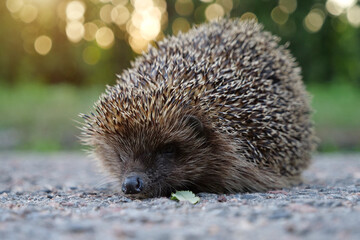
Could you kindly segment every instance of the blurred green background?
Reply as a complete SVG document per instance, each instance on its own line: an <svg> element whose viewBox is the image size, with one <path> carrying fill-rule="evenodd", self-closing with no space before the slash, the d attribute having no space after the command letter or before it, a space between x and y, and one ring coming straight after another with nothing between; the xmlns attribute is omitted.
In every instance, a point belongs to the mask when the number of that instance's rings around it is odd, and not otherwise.
<svg viewBox="0 0 360 240"><path fill-rule="evenodd" d="M193 25L208 21L212 19L225 16L243 18L255 18L264 25L265 29L281 37L283 43L290 42L290 49L302 67L304 80L313 97L314 117L318 134L321 139L320 151L360 151L360 3L356 0L204 0L175 0L171 1L153 0L2 0L0 7L0 150L34 150L41 151L76 150L82 148L77 138L79 134L76 121L81 121L77 114L91 111L93 103L104 90L106 84L115 84L116 73L121 73L137 55L146 50L147 46L169 34L176 34L180 31L185 32Z"/></svg>

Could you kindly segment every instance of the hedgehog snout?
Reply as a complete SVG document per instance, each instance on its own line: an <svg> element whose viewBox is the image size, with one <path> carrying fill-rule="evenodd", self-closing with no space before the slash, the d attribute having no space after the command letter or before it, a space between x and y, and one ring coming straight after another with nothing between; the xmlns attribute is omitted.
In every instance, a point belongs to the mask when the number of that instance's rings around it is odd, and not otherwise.
<svg viewBox="0 0 360 240"><path fill-rule="evenodd" d="M136 194L140 193L143 189L144 185L144 183L140 175L135 175L137 174L130 176L126 177L122 184L122 191L126 194Z"/></svg>

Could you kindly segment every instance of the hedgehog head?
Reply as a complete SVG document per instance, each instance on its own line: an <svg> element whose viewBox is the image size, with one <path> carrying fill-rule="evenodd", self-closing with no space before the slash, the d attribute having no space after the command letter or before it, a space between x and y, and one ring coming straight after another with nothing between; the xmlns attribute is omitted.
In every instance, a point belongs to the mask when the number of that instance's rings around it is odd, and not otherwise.
<svg viewBox="0 0 360 240"><path fill-rule="evenodd" d="M150 197L168 195L171 191L187 189L195 191L205 189L198 184L206 183L208 177L214 175L218 168L214 165L213 170L209 163L214 151L218 151L218 146L211 146L215 136L210 130L208 120L203 119L200 108L193 104L194 99L190 99L191 94L174 95L170 87L160 87L155 90L135 90L135 88L122 89L118 87L109 88L107 94L102 96L95 106L96 113L89 115L83 115L85 122L83 129L83 142L92 147L95 157L99 159L106 171L110 173L116 180L125 194L131 194L136 197ZM216 183L208 185L208 191L216 191ZM198 160L206 158L207 164ZM179 92L179 88L173 91Z"/></svg>

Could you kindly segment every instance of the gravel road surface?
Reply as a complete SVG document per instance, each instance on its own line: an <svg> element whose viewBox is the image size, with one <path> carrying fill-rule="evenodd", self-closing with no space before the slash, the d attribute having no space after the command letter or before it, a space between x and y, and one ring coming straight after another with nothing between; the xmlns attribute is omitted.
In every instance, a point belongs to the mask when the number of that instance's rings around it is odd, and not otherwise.
<svg viewBox="0 0 360 240"><path fill-rule="evenodd" d="M201 193L197 195L201 198L199 203L194 205L184 202L178 202L165 198L141 200L131 200L108 188L103 178L97 173L94 166L85 155L76 153L37 154L31 153L0 153L0 240L15 239L57 239L61 240L74 239L99 240L119 239L268 239L360 239L360 155L353 154L345 155L341 154L316 156L313 165L304 175L305 183L298 187L265 193L221 195Z"/></svg>

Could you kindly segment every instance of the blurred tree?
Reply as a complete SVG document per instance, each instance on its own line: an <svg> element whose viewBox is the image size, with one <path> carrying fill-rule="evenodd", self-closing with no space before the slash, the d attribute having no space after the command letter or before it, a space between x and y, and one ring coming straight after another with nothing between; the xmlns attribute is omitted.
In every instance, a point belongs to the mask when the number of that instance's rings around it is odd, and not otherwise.
<svg viewBox="0 0 360 240"><path fill-rule="evenodd" d="M266 29L281 37L283 42L290 42L290 49L301 65L305 81L324 83L335 81L343 81L360 86L360 6L357 0L306 0L302 1L290 0L264 0L260 1L246 0L167 0L69 0L63 1L57 0L44 2L40 0L7 0L0 3L0 36L0 81L10 84L29 82L58 83L65 82L78 85L100 83L113 83L116 73L129 66L131 60L138 54L146 50L148 44L161 39L168 34L176 34L180 31L185 32L194 24L198 24L219 17L255 18L264 25Z"/></svg>

